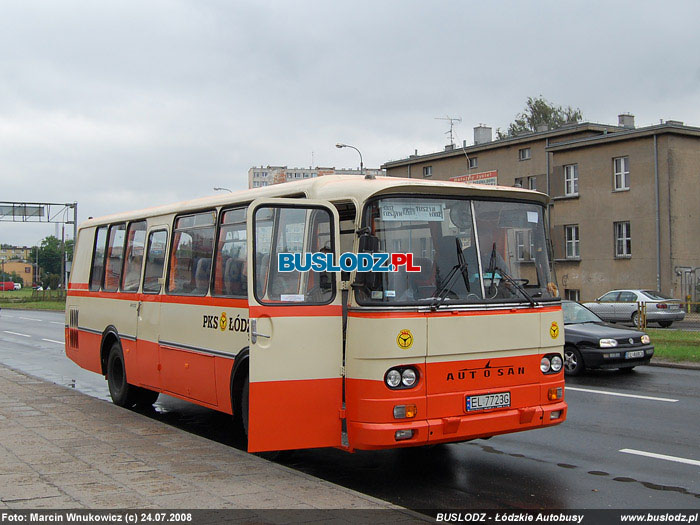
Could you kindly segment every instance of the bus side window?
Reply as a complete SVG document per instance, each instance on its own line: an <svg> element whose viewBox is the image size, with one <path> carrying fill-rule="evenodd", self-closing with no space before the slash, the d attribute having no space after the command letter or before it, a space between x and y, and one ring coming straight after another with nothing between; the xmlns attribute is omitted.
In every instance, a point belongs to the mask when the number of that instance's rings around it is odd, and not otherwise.
<svg viewBox="0 0 700 525"><path fill-rule="evenodd" d="M101 287L104 273L105 254L107 238L107 226L97 228L94 247L91 274L89 288L92 291L99 291Z"/></svg>
<svg viewBox="0 0 700 525"><path fill-rule="evenodd" d="M163 270L165 262L165 258L167 238L167 232L163 230L151 232L149 236L144 274L143 293L160 293L161 286L158 280L163 277Z"/></svg>
<svg viewBox="0 0 700 525"><path fill-rule="evenodd" d="M134 292L138 290L141 274L144 250L146 227L146 221L131 223L128 228L124 269L122 277L121 291L128 292Z"/></svg>
<svg viewBox="0 0 700 525"><path fill-rule="evenodd" d="M110 226L108 239L103 290L114 292L118 290L121 278L125 239L125 231L126 227L124 223Z"/></svg>
<svg viewBox="0 0 700 525"><path fill-rule="evenodd" d="M215 225L215 212L211 211L186 216L178 217L175 222L175 230L168 274L168 293L176 295L206 295L208 291L211 272L211 266L214 249Z"/></svg>
<svg viewBox="0 0 700 525"><path fill-rule="evenodd" d="M246 212L244 208L225 211L222 213L216 252L214 275L214 285L211 295L247 297L247 269Z"/></svg>

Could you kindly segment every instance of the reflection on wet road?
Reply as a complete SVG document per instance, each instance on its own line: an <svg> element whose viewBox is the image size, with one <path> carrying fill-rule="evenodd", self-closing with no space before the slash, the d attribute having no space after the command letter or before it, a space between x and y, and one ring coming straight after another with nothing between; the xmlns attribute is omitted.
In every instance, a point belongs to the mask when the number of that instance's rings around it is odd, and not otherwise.
<svg viewBox="0 0 700 525"><path fill-rule="evenodd" d="M567 400L570 406L568 420L558 427L457 444L385 451L361 451L351 454L333 448L280 453L275 461L327 480L397 504L416 509L477 508L507 509L512 508L697 508L700 504L700 467L692 461L700 459L697 437L700 433L700 372L639 366L632 374L620 374L615 371L590 373L567 382ZM108 399L106 382L101 376L82 370L63 356L63 315L43 312L21 313L4 310L0 313L0 363L103 399ZM156 406L143 412L146 416L232 446L244 447L228 416L162 394ZM665 459L661 456L689 460L684 462ZM625 448L647 454L625 453Z"/></svg>

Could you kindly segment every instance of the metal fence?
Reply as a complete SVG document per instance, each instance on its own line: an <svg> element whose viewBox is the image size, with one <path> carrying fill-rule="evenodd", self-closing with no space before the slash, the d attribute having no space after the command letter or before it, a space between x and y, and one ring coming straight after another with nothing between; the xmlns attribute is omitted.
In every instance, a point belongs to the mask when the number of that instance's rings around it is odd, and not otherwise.
<svg viewBox="0 0 700 525"><path fill-rule="evenodd" d="M677 321L673 323L673 328L682 329L686 328L691 329L695 329L699 328L694 323L700 323L700 302L686 302L681 304L681 308L686 312L683 321ZM640 302L639 301L638 306L637 326L643 329L646 329L649 323L647 319L646 307L646 303Z"/></svg>

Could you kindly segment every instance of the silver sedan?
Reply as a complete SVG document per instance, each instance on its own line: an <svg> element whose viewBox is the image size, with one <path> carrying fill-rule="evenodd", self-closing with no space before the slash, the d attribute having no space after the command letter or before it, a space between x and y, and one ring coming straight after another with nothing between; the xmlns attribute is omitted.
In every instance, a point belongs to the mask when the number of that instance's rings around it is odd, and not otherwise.
<svg viewBox="0 0 700 525"><path fill-rule="evenodd" d="M656 322L663 328L669 327L675 321L684 320L685 314L680 301L662 295L657 292L648 290L613 290L596 299L595 302L584 303L584 305L606 321L615 322L631 321L638 326L638 303L646 303L647 322Z"/></svg>

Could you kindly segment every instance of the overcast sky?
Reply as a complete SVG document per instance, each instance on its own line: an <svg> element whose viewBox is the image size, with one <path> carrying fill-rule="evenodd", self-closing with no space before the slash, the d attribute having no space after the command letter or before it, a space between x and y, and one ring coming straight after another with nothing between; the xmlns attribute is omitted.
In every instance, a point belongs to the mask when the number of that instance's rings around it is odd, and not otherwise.
<svg viewBox="0 0 700 525"><path fill-rule="evenodd" d="M481 123L504 129L523 108L527 97L541 95L553 103L581 108L586 121L616 124L619 112L634 113L638 127L673 118L700 127L700 1L602 2L349 1L240 2L220 0L160 1L64 1L0 0L0 201L79 202L79 219L212 194L214 185L243 190L247 185L247 170L254 165L358 167L356 152L333 147L339 140L359 147L367 167L378 167L386 161L443 149L449 124L435 117L462 117L455 129L457 141L473 142L473 127ZM55 231L53 226L0 223L0 242L31 245Z"/></svg>

